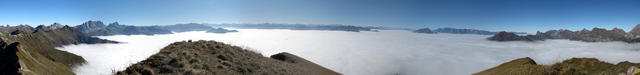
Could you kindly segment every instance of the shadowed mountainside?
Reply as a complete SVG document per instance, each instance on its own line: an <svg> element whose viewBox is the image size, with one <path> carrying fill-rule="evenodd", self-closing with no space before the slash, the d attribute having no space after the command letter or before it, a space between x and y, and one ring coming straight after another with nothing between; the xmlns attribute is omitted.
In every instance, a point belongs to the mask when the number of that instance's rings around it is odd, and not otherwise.
<svg viewBox="0 0 640 75"><path fill-rule="evenodd" d="M280 75L284 74L289 75L340 75L338 73L296 56L288 53L282 53L271 56L271 58L265 57L260 54L234 46L228 45L220 42L210 41L190 41L176 42L171 44L162 49L159 53L153 55L145 60L132 65L125 70L117 73L119 75L140 74L144 75L157 74L167 74L171 75L178 74L212 75L222 74L223 75L238 75L242 74L249 75L255 75L259 74L264 75L274 75L278 74Z"/></svg>
<svg viewBox="0 0 640 75"><path fill-rule="evenodd" d="M621 62L617 64L613 64L600 61L594 58L574 58L568 59L558 63L551 65L540 65L531 59L527 57L513 60L509 62L504 63L500 65L480 72L473 74L474 75L622 75L627 74L636 70L640 65L639 63L631 63L627 61Z"/></svg>

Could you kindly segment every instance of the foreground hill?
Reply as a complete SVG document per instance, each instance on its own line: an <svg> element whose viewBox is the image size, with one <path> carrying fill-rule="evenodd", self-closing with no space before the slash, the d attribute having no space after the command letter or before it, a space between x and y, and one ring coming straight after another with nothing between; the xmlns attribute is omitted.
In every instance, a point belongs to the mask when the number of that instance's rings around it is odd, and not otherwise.
<svg viewBox="0 0 640 75"><path fill-rule="evenodd" d="M0 27L0 29L16 29L10 32L2 31L0 33L0 47L2 47L0 51L0 64L1 62L0 68L2 75L10 74L45 75L71 75L75 74L69 68L87 62L82 57L65 51L61 51L54 48L64 45L73 44L79 44L84 43L88 44L97 43L110 43L108 42L116 43L116 42L87 36L75 28L67 26L59 26L59 24L54 24L50 26L46 26L42 25L35 28L24 26L4 27Z"/></svg>
<svg viewBox="0 0 640 75"><path fill-rule="evenodd" d="M228 45L220 42L210 41L197 41L193 42L189 41L176 42L169 45L162 49L159 53L155 54L147 59L130 66L126 70L117 72L118 75L140 74L144 75L157 74L178 75L183 74L206 75L280 75L284 74L289 75L340 75L338 73L296 56L288 53L280 53L270 57L272 58L264 57L260 54L234 46Z"/></svg>
<svg viewBox="0 0 640 75"><path fill-rule="evenodd" d="M566 60L562 62L551 65L540 65L531 59L527 57L526 58L522 58L510 61L489 69L473 74L476 75L623 75L627 74L632 73L637 70L637 67L640 67L640 63L631 63L626 61L615 64L608 63L598 60L594 58L574 58Z"/></svg>
<svg viewBox="0 0 640 75"><path fill-rule="evenodd" d="M536 40L555 39L566 39L579 41L592 42L599 42L618 41L622 41L631 43L636 42L640 42L640 24L639 24L628 33L621 29L615 28L611 29L613 30L608 30L600 28L594 28L590 30L584 29L579 31L561 30L550 30L543 33L544 32L539 32L534 35L519 36L507 33L499 34L497 34L492 37L488 38L489 40L502 41L532 41ZM510 37L503 37L505 36L512 36ZM522 38L527 38L525 39L520 39Z"/></svg>

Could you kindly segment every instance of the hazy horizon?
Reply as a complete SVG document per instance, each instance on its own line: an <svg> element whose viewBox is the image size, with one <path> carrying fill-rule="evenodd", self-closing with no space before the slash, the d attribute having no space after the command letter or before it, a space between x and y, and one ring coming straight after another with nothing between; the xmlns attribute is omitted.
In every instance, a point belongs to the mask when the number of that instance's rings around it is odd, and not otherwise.
<svg viewBox="0 0 640 75"><path fill-rule="evenodd" d="M13 25L23 24L36 25L57 22L68 24L78 24L90 20L101 20L107 22L119 22L131 25L165 25L181 23L209 23L213 24L230 23L274 23L297 24L341 24L367 26L378 26L402 28L421 28L425 27L436 28L449 27L478 29L496 31L505 31L528 32L543 31L551 29L565 29L576 30L597 27L610 29L616 27L628 30L640 22L640 14L635 14L640 12L640 1L634 0L618 0L614 1L592 0L582 0L578 1L568 0L452 0L314 0L308 1L286 0L252 1L224 0L182 0L178 1L166 0L110 0L106 1L90 0L70 0L66 1L48 0L12 0L6 1L2 0L0 4L0 17L0 24L4 25L8 24Z"/></svg>

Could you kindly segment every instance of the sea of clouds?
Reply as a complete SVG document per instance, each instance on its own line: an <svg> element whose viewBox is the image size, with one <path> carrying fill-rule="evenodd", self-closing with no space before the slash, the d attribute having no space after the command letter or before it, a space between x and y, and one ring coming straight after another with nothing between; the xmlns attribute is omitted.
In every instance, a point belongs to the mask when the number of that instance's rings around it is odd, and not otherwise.
<svg viewBox="0 0 640 75"><path fill-rule="evenodd" d="M133 35L97 36L100 38L123 42L119 44L91 44L69 45L58 48L84 57L88 62L84 65L73 68L74 72L81 75L110 74L114 71L124 70L129 65L143 60L156 53L165 46L173 42L187 40L214 40L250 49L259 52L265 56L269 56L281 52L288 52L299 56L340 73L348 75L386 75L391 74L414 75L462 75L475 73L514 59L525 57L530 57L540 64L548 65L574 57L593 57L607 62L614 63L623 61L640 62L640 58L636 56L640 54L640 44L631 44L620 42L608 42L592 43L564 40L552 40L533 42L516 41L512 42L498 42L486 40L487 35L435 34L422 34L399 30L382 30L378 32L346 32L340 31L284 30L239 29L239 32L222 34L210 33L199 31L159 35Z"/></svg>

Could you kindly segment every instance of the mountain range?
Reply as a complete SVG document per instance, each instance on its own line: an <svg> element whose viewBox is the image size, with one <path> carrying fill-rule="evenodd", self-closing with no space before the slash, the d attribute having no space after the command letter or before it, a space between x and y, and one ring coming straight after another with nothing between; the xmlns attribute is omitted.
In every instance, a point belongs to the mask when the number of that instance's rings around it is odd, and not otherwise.
<svg viewBox="0 0 640 75"><path fill-rule="evenodd" d="M612 30L608 30L600 28L594 28L590 30L585 29L578 31L562 30L550 30L543 33L544 32L538 32L534 35L530 35L520 36L514 34L506 33L497 34L492 37L488 38L489 40L502 41L523 41L521 40L528 41L540 40L551 39L565 39L581 41L590 42L603 42L614 41L635 42L640 42L640 24L639 24L635 27L628 33L621 29L617 28L613 28Z"/></svg>
<svg viewBox="0 0 640 75"><path fill-rule="evenodd" d="M381 29L385 27L367 27L348 25L336 24L324 25L304 24L280 24L268 23L264 23L262 24L210 24L209 26L215 27L232 28L254 29L281 29L300 30L323 30L342 31L356 32L365 31L377 31L372 29L378 28Z"/></svg>
<svg viewBox="0 0 640 75"><path fill-rule="evenodd" d="M484 30L470 29L460 29L454 28L447 27L443 28L439 28L435 30L432 30L428 28L423 28L416 30L415 30L412 32L419 33L425 33L429 34L440 33L459 34L471 34L488 35L494 35L500 33L498 32L493 32ZM522 32L513 32L511 33L520 34L526 34L528 33Z"/></svg>

